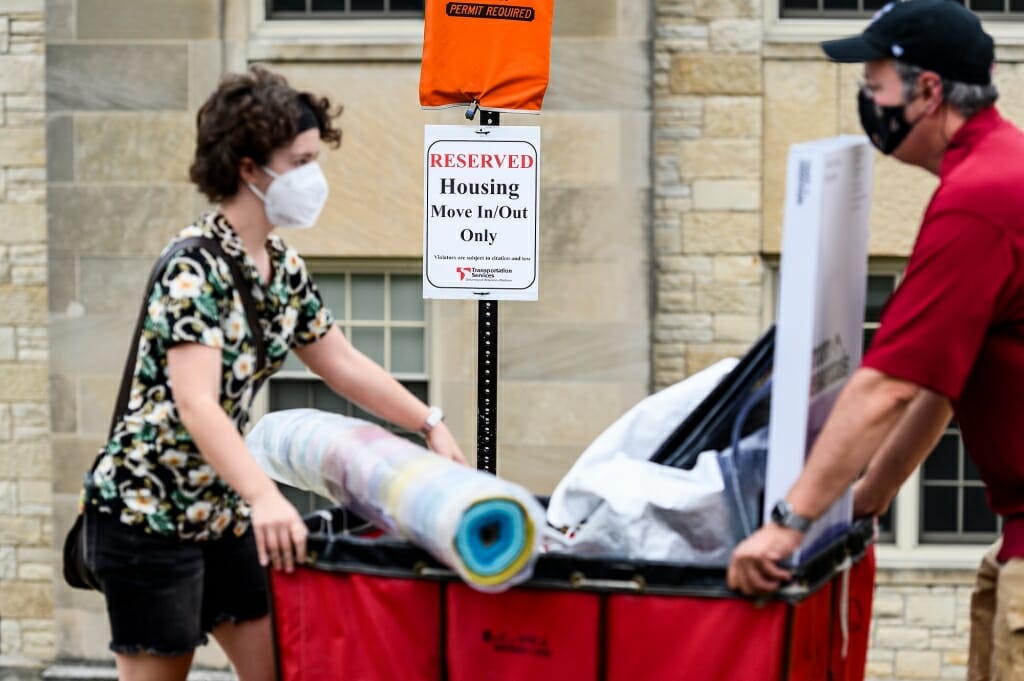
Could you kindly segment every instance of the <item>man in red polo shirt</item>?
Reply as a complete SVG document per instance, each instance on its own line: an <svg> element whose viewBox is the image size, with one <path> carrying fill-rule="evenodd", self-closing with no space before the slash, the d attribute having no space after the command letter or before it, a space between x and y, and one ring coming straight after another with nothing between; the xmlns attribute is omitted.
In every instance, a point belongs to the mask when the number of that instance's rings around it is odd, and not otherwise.
<svg viewBox="0 0 1024 681"><path fill-rule="evenodd" d="M855 488L855 507L864 514L884 512L901 484L932 449L954 410L968 450L986 485L990 506L1005 519L1002 543L983 563L972 605L971 679L1024 679L1024 229L1024 135L995 110L996 90L991 81L994 45L973 13L952 0L907 0L882 8L862 35L822 44L827 56L838 62L864 62L864 82L858 101L863 127L874 144L884 153L938 175L941 181L928 207L903 280L884 310L881 326L861 366L850 379L813 448L802 475L772 513L772 521L736 548L728 574L730 586L751 594L774 590L791 575L777 564L796 549L809 522L824 512L863 471L867 471Z"/></svg>

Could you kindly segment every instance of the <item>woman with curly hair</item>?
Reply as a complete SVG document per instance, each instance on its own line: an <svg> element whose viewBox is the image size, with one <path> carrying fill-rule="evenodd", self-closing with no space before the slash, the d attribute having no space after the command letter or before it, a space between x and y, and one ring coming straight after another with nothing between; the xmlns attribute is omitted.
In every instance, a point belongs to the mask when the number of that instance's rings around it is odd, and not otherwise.
<svg viewBox="0 0 1024 681"><path fill-rule="evenodd" d="M341 138L329 100L292 89L283 78L257 66L245 74L227 75L199 111L196 152L189 177L218 208L184 229L169 245L156 268L137 342L134 370L128 369L130 389L85 486L86 561L105 596L119 675L125 681L185 680L195 650L211 632L229 657L241 681L273 679L272 642L263 565L288 571L304 559L306 528L299 514L251 457L241 436L258 386L280 367L290 349L335 391L399 427L424 433L433 452L460 462L465 460L436 408L429 408L348 342L334 323L302 259L275 234L275 228L312 227L326 200L328 185L317 162L322 142L337 147ZM258 316L256 334L248 322Z"/></svg>

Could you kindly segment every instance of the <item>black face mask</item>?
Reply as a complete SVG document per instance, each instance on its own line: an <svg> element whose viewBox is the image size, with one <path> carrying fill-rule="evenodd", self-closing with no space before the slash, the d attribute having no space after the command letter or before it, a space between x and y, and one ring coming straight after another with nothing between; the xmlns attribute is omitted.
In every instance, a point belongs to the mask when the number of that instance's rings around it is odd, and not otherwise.
<svg viewBox="0 0 1024 681"><path fill-rule="evenodd" d="M874 101L862 88L858 94L859 111L862 127L874 146L884 154L891 155L902 143L916 124L923 116L913 123L906 121L906 105L892 106L877 106Z"/></svg>

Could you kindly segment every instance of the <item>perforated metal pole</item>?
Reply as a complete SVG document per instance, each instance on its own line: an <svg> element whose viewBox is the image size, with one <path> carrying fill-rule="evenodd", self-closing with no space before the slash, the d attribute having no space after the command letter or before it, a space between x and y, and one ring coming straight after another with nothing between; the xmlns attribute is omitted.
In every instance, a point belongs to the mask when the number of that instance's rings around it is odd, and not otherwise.
<svg viewBox="0 0 1024 681"><path fill-rule="evenodd" d="M483 300L478 303L478 396L477 443L477 469L495 474L497 461L496 443L497 435L498 321L498 302L491 300ZM498 126L500 122L499 112L480 110L481 124L485 126Z"/></svg>

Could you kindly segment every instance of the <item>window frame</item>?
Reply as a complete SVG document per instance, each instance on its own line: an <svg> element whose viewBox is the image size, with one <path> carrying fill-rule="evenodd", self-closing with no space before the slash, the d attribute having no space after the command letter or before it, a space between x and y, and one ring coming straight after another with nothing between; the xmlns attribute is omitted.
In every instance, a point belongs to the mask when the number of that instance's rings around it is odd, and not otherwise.
<svg viewBox="0 0 1024 681"><path fill-rule="evenodd" d="M922 529L921 524L923 499L921 473L923 466L919 466L904 483L893 502L894 510L894 535L892 543L879 543L876 549L879 567L885 569L975 570L989 544L921 542ZM780 266L779 255L766 256L764 258L766 269L763 304L764 319L774 321L776 317ZM898 284L907 263L907 258L887 257L871 258L868 263L867 275L895 276Z"/></svg>
<svg viewBox="0 0 1024 681"><path fill-rule="evenodd" d="M790 45L795 46L794 55L807 58L807 44L815 44L825 40L845 37L860 32L868 23L863 16L852 18L781 18L781 0L766 0L763 4L763 39L766 47L765 56L769 58L788 56L790 51L783 46ZM992 35L998 48L1024 45L1024 15L1020 20L993 20L982 17L986 31ZM826 56L818 49L813 52L824 60Z"/></svg>
<svg viewBox="0 0 1024 681"><path fill-rule="evenodd" d="M419 62L422 56L423 18L270 18L268 0L248 0L248 26L247 61L306 62Z"/></svg>
<svg viewBox="0 0 1024 681"><path fill-rule="evenodd" d="M419 260L391 259L345 259L306 257L305 261L315 283L318 276L343 274L348 275L368 274L409 275L422 276L422 264ZM392 374L398 380L421 380L427 383L427 393L431 404L442 403L441 382L435 379L432 370L440 365L438 334L433 305L429 299L424 299L424 325L425 363L423 376L407 374ZM259 392L253 404L251 424L269 412L270 387L275 380L294 380L298 379L321 380L306 369L300 370L286 370L282 369L267 381L266 386Z"/></svg>

